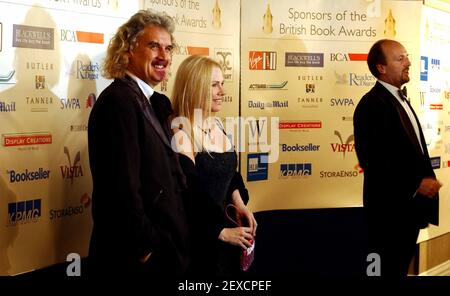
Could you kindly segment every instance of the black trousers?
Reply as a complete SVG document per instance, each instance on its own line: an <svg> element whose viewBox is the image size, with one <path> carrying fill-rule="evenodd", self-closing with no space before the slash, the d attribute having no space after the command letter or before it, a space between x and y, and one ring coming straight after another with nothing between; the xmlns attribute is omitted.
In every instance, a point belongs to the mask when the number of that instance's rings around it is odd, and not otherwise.
<svg viewBox="0 0 450 296"><path fill-rule="evenodd" d="M399 222L386 225L373 225L369 224L368 232L369 252L373 252L380 255L381 262L381 276L386 277L407 277L408 269L416 249L416 244L420 228L416 223Z"/></svg>

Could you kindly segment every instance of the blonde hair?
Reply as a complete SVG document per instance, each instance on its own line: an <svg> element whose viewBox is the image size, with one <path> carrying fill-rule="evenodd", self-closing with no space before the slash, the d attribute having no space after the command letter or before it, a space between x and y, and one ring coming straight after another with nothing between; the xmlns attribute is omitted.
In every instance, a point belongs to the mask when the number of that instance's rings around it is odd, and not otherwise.
<svg viewBox="0 0 450 296"><path fill-rule="evenodd" d="M171 99L172 99L174 114L178 117L183 117L189 120L190 126L190 130L186 131L190 138L192 143L198 144L198 141L192 141L195 134L194 113L195 109L201 109L203 120L211 116L211 107L212 95L211 91L212 79L212 73L214 68L222 69L221 65L216 61L206 56L192 55L185 59L178 68L174 83Z"/></svg>
<svg viewBox="0 0 450 296"><path fill-rule="evenodd" d="M136 46L137 40L147 26L152 25L160 27L166 30L170 35L172 43L174 43L173 33L175 29L175 23L171 17L164 12L158 12L147 9L148 10L140 10L129 19L126 23L119 27L115 35L111 39L109 43L105 60L103 65L102 74L106 79L120 78L124 77L129 63L129 53Z"/></svg>

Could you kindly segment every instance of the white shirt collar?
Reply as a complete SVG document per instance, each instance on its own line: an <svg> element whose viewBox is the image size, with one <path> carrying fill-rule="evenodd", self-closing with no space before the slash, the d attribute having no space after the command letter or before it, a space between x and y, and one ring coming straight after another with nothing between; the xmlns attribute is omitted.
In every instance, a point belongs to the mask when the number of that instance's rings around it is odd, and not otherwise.
<svg viewBox="0 0 450 296"><path fill-rule="evenodd" d="M377 81L381 84L393 95L401 102L402 102L402 100L399 95L398 92L399 88L388 83L380 80Z"/></svg>
<svg viewBox="0 0 450 296"><path fill-rule="evenodd" d="M153 95L154 91L152 87L136 76L130 72L131 71L125 70L126 74L130 76L133 80L135 80L141 90L149 101L150 102L149 98Z"/></svg>

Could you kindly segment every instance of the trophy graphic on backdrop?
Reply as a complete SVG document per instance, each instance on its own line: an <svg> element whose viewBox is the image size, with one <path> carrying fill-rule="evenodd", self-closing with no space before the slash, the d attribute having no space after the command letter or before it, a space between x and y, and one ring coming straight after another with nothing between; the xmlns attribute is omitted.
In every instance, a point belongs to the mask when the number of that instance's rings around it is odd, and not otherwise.
<svg viewBox="0 0 450 296"><path fill-rule="evenodd" d="M118 0L108 0L108 4L111 9L116 10L118 9L119 5Z"/></svg>
<svg viewBox="0 0 450 296"><path fill-rule="evenodd" d="M396 32L395 25L396 22L392 14L392 10L390 8L389 11L387 18L385 20L385 26L384 35L388 38L393 38L396 36Z"/></svg>
<svg viewBox="0 0 450 296"><path fill-rule="evenodd" d="M272 21L273 17L270 10L270 3L269 5L268 3L266 12L263 17L263 29L264 33L268 34L272 33L273 29L272 25Z"/></svg>
<svg viewBox="0 0 450 296"><path fill-rule="evenodd" d="M212 11L213 15L213 19L212 24L215 29L220 29L221 27L221 10L219 6L218 0L216 0L215 6L214 7Z"/></svg>

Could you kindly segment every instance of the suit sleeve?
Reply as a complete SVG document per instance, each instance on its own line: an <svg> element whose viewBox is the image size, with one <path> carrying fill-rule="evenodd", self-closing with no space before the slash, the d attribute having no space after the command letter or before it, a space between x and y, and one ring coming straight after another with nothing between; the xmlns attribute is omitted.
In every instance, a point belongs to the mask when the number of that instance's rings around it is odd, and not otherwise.
<svg viewBox="0 0 450 296"><path fill-rule="evenodd" d="M229 187L228 191L228 195L230 198L232 194L236 189L239 190L240 195L245 205L247 205L249 198L248 190L247 190L243 181L242 174L241 176L240 172L236 171L234 174Z"/></svg>
<svg viewBox="0 0 450 296"><path fill-rule="evenodd" d="M406 197L412 197L417 187L411 183L411 178L408 177L409 172L405 171L409 167L408 158L404 156L401 143L406 141L397 112L393 107L383 101L372 99L372 97L363 97L354 114L354 132L356 151L360 165L364 171L365 179L370 180L367 190L377 196L379 200L388 199L392 202L397 202L390 197L398 195Z"/></svg>
<svg viewBox="0 0 450 296"><path fill-rule="evenodd" d="M160 242L160 237L149 216L145 214L142 194L140 173L141 167L141 154L139 134L139 117L136 113L140 111L137 104L134 104L134 100L127 95L122 97L117 96L109 98L109 104L102 110L103 114L98 118L93 141L97 144L96 151L98 158L102 158L101 167L95 167L94 173L102 183L97 183L108 196L102 196L103 200L101 205L104 209L101 217L105 218L105 212L107 208L110 215L119 221L110 221L111 233L117 237L118 244L128 244L128 249L136 250L136 254L129 254L138 258L146 255L159 246Z"/></svg>

